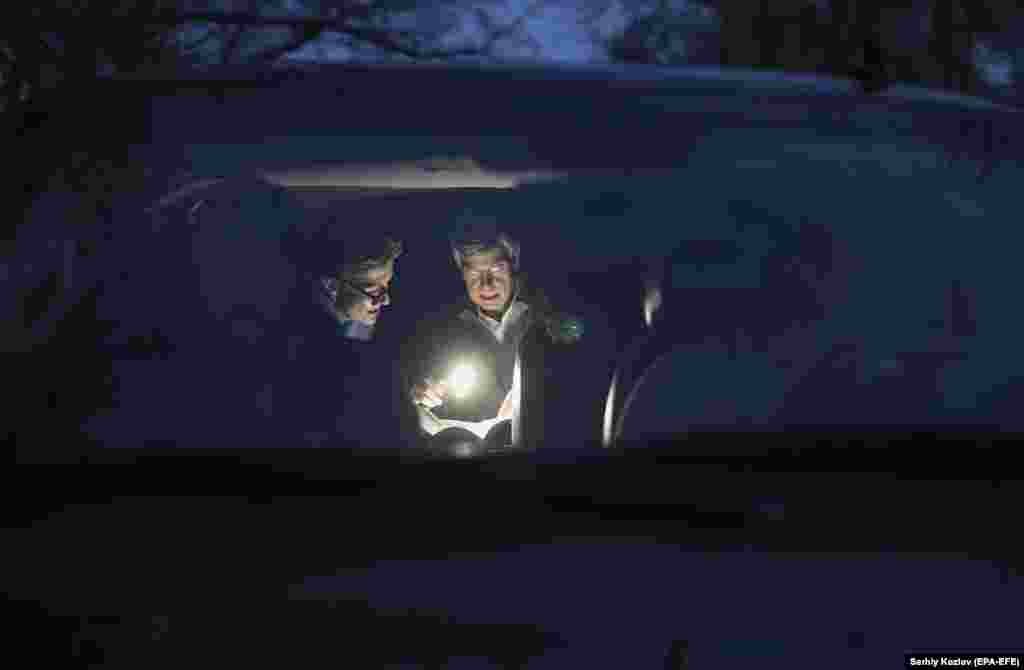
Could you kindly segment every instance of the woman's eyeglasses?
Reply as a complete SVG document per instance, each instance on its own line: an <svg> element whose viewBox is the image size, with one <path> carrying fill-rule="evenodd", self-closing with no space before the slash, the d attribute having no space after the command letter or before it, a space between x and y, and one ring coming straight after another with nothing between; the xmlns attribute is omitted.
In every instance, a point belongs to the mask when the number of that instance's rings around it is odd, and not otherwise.
<svg viewBox="0 0 1024 670"><path fill-rule="evenodd" d="M372 292L362 288L350 282L344 282L347 287L364 296L374 305L381 304L390 297L390 288L376 288L372 290Z"/></svg>

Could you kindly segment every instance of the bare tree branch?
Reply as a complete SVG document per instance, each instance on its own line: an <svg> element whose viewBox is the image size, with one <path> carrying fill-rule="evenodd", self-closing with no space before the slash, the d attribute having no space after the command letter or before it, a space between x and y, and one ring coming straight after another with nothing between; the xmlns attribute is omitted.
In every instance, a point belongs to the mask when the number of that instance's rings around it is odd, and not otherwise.
<svg viewBox="0 0 1024 670"><path fill-rule="evenodd" d="M285 44L270 49L266 49L257 55L257 59L268 62L274 61L283 56L302 47L306 44L315 40L325 31L322 28L307 26L301 29L300 34Z"/></svg>
<svg viewBox="0 0 1024 670"><path fill-rule="evenodd" d="M213 28L209 28L202 36L190 43L182 45L182 50L187 53L198 49L208 42L215 36L219 34L219 31Z"/></svg>
<svg viewBox="0 0 1024 670"><path fill-rule="evenodd" d="M313 17L263 16L252 13L194 12L159 12L148 18L148 22L175 26L190 23L206 23L260 28L287 27L321 32L328 31L350 34L375 46L394 51L413 58L438 57L449 54L458 55L479 52L481 48L467 48L422 50L400 40L415 39L416 32L363 24L363 20L370 21L386 14L384 8L363 5L347 4L334 15ZM488 35L484 48L493 45L496 41L511 35L521 28L524 21L545 5L545 0L535 0L516 20L502 26L496 26L494 19L478 7L476 14ZM296 49L309 40L297 39L292 42Z"/></svg>
<svg viewBox="0 0 1024 670"><path fill-rule="evenodd" d="M425 59L475 54L479 52L479 48L447 49L421 49L402 42L393 31L378 28L355 26L346 26L343 32L372 46L414 59Z"/></svg>
<svg viewBox="0 0 1024 670"><path fill-rule="evenodd" d="M380 14L380 10L361 6L346 7L335 16L320 17L264 16L253 13L226 12L187 12L159 11L145 18L145 22L156 25L177 26L192 23L205 23L221 25L234 25L248 27L319 27L325 29L342 24L345 20L356 19L370 19Z"/></svg>
<svg viewBox="0 0 1024 670"><path fill-rule="evenodd" d="M372 20L384 15L382 8L363 5L347 4L337 10L337 15L314 17L281 17L262 16L254 13L184 12L158 12L147 18L147 22L176 26L192 23L203 23L237 27L228 42L224 57L229 60L234 54L243 31L248 28L262 28L283 27L292 28L297 35L285 44L268 49L256 55L257 60L273 61L313 41L328 31L347 35L371 46L416 60L478 55L486 53L500 40L514 34L528 17L544 6L544 0L535 0L517 19L503 26L496 26L493 18L482 10L477 9L477 15L487 34L484 44L452 48L426 48L416 45L417 32L372 25Z"/></svg>
<svg viewBox="0 0 1024 670"><path fill-rule="evenodd" d="M412 59L432 59L482 55L492 50L497 42L516 33L526 18L544 6L544 0L534 0L520 17L504 25L496 25L497 21L485 11L477 9L476 16L487 37L482 43L451 48L427 48L419 31L388 27L379 20L394 12L380 3L360 2L326 3L330 10L328 15L305 17L283 15L271 16L259 14L259 3L249 0L246 12L178 11L168 8L171 3L160 0L139 0L138 2L116 3L114 7L82 2L44 9L34 20L56 25L57 40L66 40L55 49L47 43L49 54L63 59L62 52L85 44L72 45L66 42L87 15L91 23L109 23L130 22L136 30L147 25L145 42L151 45L158 40L166 47L169 40L175 42L179 54L191 52L215 39L223 39L223 49L219 59L226 63L237 59L241 47L253 30L284 28L291 29L292 37L283 44L272 46L247 56L264 62L273 61L321 37L324 32L335 32L376 48ZM189 24L206 24L211 30L190 43L169 38L175 31Z"/></svg>
<svg viewBox="0 0 1024 670"><path fill-rule="evenodd" d="M230 63L237 49L243 33L245 30L245 26L239 25L225 28L231 34L226 41L221 56L222 63L226 65Z"/></svg>

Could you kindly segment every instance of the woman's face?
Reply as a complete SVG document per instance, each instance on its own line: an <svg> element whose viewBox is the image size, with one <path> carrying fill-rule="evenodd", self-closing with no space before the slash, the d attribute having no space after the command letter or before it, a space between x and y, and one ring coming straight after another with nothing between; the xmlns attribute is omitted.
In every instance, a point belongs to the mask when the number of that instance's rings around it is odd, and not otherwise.
<svg viewBox="0 0 1024 670"><path fill-rule="evenodd" d="M360 322L369 326L375 326L380 317L382 308L391 304L390 295L390 285L394 277L394 260L377 268L372 269L353 279L351 283L358 293L354 301L348 308L345 315L349 319Z"/></svg>

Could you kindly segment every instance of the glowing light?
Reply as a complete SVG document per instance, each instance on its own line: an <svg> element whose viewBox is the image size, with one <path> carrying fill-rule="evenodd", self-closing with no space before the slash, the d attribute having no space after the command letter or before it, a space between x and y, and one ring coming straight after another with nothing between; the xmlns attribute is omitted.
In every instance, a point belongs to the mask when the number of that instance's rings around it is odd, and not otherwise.
<svg viewBox="0 0 1024 670"><path fill-rule="evenodd" d="M647 286L646 294L644 300L643 308L645 324L649 329L653 324L653 320L656 313L660 310L663 300L661 289L655 284Z"/></svg>
<svg viewBox="0 0 1024 670"><path fill-rule="evenodd" d="M612 446L614 441L615 436L613 432L614 424L614 406L617 392L618 370L613 376L606 402L603 420L603 429L602 434L603 440L603 446L607 448Z"/></svg>
<svg viewBox="0 0 1024 670"><path fill-rule="evenodd" d="M466 363L462 363L455 366L445 381L454 396L459 399L463 398L473 391L477 381L477 372L474 367Z"/></svg>

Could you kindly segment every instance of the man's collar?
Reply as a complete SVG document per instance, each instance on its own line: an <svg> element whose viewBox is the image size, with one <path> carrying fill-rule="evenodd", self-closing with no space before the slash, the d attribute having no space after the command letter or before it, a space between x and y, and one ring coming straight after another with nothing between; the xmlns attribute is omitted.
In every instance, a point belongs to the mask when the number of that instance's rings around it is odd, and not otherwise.
<svg viewBox="0 0 1024 670"><path fill-rule="evenodd" d="M469 309L462 312L462 318L470 322L476 322L479 326L484 328L499 341L503 341L507 332L510 328L514 329L515 325L529 308L527 304L518 300L513 300L505 311L500 321L496 320L481 313L474 305Z"/></svg>
<svg viewBox="0 0 1024 670"><path fill-rule="evenodd" d="M501 324L512 310L515 300L509 302L499 319L485 313L479 306L473 305L473 310L477 318L496 324Z"/></svg>

